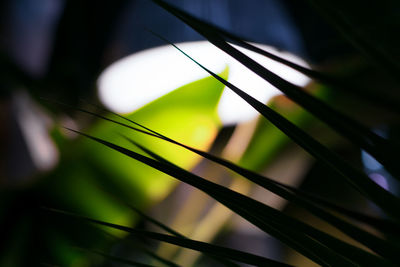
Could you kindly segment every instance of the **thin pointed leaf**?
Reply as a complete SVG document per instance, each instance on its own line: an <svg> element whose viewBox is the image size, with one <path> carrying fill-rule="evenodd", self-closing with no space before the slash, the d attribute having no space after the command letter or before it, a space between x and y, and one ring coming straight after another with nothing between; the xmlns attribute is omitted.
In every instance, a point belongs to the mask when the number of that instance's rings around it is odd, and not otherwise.
<svg viewBox="0 0 400 267"><path fill-rule="evenodd" d="M147 132L120 122L113 120L92 112L82 109L76 109L80 111L99 118L104 119L139 132L170 142L185 148L206 158L230 169L245 177L251 181L273 192L275 192L269 188L269 183L271 183L282 187L305 199L318 204L345 215L360 222L369 224L381 231L386 233L399 235L400 232L398 223L379 218L373 217L341 207L321 198L293 187L286 185L267 177L263 176L232 163L221 158L216 157L206 152L190 147L171 139L164 135L146 127L119 114L111 112L113 114L140 127L150 132ZM177 166L146 148L127 137L123 136L125 138L150 156L159 161ZM90 104L99 108L97 105ZM285 198L284 196L280 195L281 197Z"/></svg>
<svg viewBox="0 0 400 267"><path fill-rule="evenodd" d="M191 185L201 190L246 219L264 231L271 234L306 256L318 263L323 264L327 264L354 265L348 259L358 262L378 262L387 264L383 259L381 260L362 250L337 239L329 235L281 213L253 199L247 197L236 192L204 179L180 168L176 168L170 164L163 163L116 145L100 139L72 130L93 140L109 147L124 154ZM296 231L292 226L296 224Z"/></svg>
<svg viewBox="0 0 400 267"><path fill-rule="evenodd" d="M382 94L382 92L377 92L372 89L362 87L358 85L347 79L340 78L307 68L287 60L242 40L235 38L233 43L249 50L255 52L275 61L283 64L294 69L307 76L326 85L329 85L331 89L339 90L345 93L351 94L357 97L357 99L362 99L369 102L369 103L379 107L379 108L398 113L400 113L400 106L399 99L395 99L387 95Z"/></svg>
<svg viewBox="0 0 400 267"><path fill-rule="evenodd" d="M150 222L164 230L169 233L175 236L182 238L186 238L185 236L176 231L162 223L157 220L153 219L152 217L148 216L142 212L138 209L131 205L127 203L125 204L129 205L127 206L133 210L146 220Z"/></svg>
<svg viewBox="0 0 400 267"><path fill-rule="evenodd" d="M60 214L72 217L105 226L128 232L129 233L137 235L172 244L202 252L216 256L227 258L245 263L250 264L261 266L291 266L286 264L282 263L263 257L241 251L236 250L218 246L202 242L179 237L146 231L136 229L111 223L105 222L90 218L67 212L59 210L46 208L48 210Z"/></svg>
<svg viewBox="0 0 400 267"><path fill-rule="evenodd" d="M251 206L245 203L237 203L235 208L233 210L253 223L265 231L271 233L301 253L321 264L328 264L320 258L326 254L321 252L325 250L323 246L319 251L318 254L325 254L323 255L318 255L314 252L320 245L302 234L292 230L290 233L282 234L280 231L277 223L274 228L267 224L264 220L258 218L253 215L258 213L253 213L253 214L249 213ZM180 169L176 169L172 166L168 164L165 170L159 168L159 163L142 155L136 153L102 140L80 133L81 134L87 137L103 144L120 152L136 159L148 165L173 176L180 180L197 187L218 200L229 208L232 208L229 201L225 201L226 197L222 199L209 190L217 188L217 190L225 190L227 189L204 180L199 182L198 177L191 174L192 173L187 173ZM336 262L336 256L331 256L330 261ZM293 238L300 238L301 242L294 241ZM303 246L311 246L311 249L304 249ZM192 177L188 180L187 176ZM179 173L175 172L179 171Z"/></svg>
<svg viewBox="0 0 400 267"><path fill-rule="evenodd" d="M145 126L134 121L113 111L107 110L102 107L92 103L86 101L82 99L79 101L81 101L86 104L90 105L101 110L105 112L108 112L120 118L129 122L146 130L156 135L158 135L161 137L165 137L155 131L150 129ZM84 109L73 107L69 105L64 104L59 102L55 102L55 103L60 104L79 111L98 117L104 119L105 117L92 112L88 111ZM113 120L108 120L114 122L116 122Z"/></svg>
<svg viewBox="0 0 400 267"><path fill-rule="evenodd" d="M285 199L303 207L318 217L326 221L346 234L375 251L375 252L396 262L398 259L397 255L399 248L389 242L383 240L325 211L320 208L313 203L303 199L291 193L280 187L282 184L277 183L268 178L259 175L255 173L240 167L223 159L214 156L209 154L184 145L146 127L146 129L157 135L155 136L183 147L208 159L224 166L238 173L257 184L284 198ZM173 165L178 168L177 166L127 137L124 137L129 141L157 160L163 162ZM125 127L129 127L128 125L124 125ZM131 128L135 130L137 128Z"/></svg>
<svg viewBox="0 0 400 267"><path fill-rule="evenodd" d="M117 200L121 202L143 218L144 219L159 227L161 229L175 236L182 238L188 238L168 226L157 220L147 215L137 208L125 201L113 195L113 197L117 198ZM230 261L209 255L205 254L211 257L215 260L225 265L226 266L234 267L238 267L239 265Z"/></svg>
<svg viewBox="0 0 400 267"><path fill-rule="evenodd" d="M291 192L296 196L302 197L312 203L316 203L319 205L340 213L360 222L368 224L380 231L391 234L400 235L400 226L398 222L391 221L384 219L374 217L358 212L353 211L339 206L319 197L309 193L288 185L279 182L265 176L262 176L250 170L241 167L222 158L220 158L208 153L185 145L164 136L164 140L174 143L208 159L209 160L221 165L241 175L249 180L274 193L284 198L285 196L274 191L274 186L270 187L271 184L281 187ZM152 157L159 161L173 164L165 159L139 144L129 138L124 137L130 142L141 149ZM163 135L157 133L158 135L163 136ZM126 127L130 127L127 124Z"/></svg>
<svg viewBox="0 0 400 267"><path fill-rule="evenodd" d="M344 233L368 247L378 254L395 262L399 260L398 257L399 246L375 236L341 219L322 209L313 203L290 192L275 183L271 182L271 179L262 176L222 159L201 151L191 148L179 143L175 142L179 145L188 149L193 152L203 156L208 159L221 165L241 175L251 181L287 200L295 204L304 208L316 216L324 220ZM168 162L160 156L138 144L129 138L124 137L129 141L155 158L160 161Z"/></svg>
<svg viewBox="0 0 400 267"><path fill-rule="evenodd" d="M185 145L169 138L159 133L155 132L158 135L164 137L162 139L185 148L189 150L229 169L239 174L264 188L274 192L269 185L272 184L279 186L308 201L330 209L362 223L366 223L380 231L391 234L400 235L400 226L398 222L392 221L386 219L378 218L348 209L337 205L317 196L288 185L279 182L275 180L241 167L222 158L217 157L211 154ZM173 164L160 156L139 144L129 138L124 137L130 142L157 160L163 162ZM128 124L123 126L136 130L136 128L131 128ZM286 198L277 192L274 193L284 198Z"/></svg>
<svg viewBox="0 0 400 267"><path fill-rule="evenodd" d="M229 82L225 80L196 61L175 45L171 43L171 44L187 57L233 91L242 98L289 137L316 158L335 171L361 193L372 201L393 217L400 218L400 200L389 192L379 186L363 173L357 170L347 163L334 153L318 142L302 130L275 111L270 108L249 95Z"/></svg>
<svg viewBox="0 0 400 267"><path fill-rule="evenodd" d="M133 249L137 249L151 257L155 260L156 260L163 263L167 266L174 267L178 267L180 266L176 264L171 261L170 261L159 256L155 253L151 251L151 250L140 244L128 238L127 240L128 240L127 244ZM107 236L112 238L114 242L115 241L119 241L122 239L120 238L115 236L105 231L104 230L104 234Z"/></svg>
<svg viewBox="0 0 400 267"><path fill-rule="evenodd" d="M303 74L324 84L329 85L333 89L343 91L341 92L352 94L358 98L368 101L369 103L379 107L393 112L400 113L400 104L398 99L394 99L390 96L384 95L380 92L376 92L371 89L365 88L353 83L349 80L340 79L332 75L330 75L307 68L279 57L251 44L238 39L234 39L237 41L233 43L236 44L251 51L255 52L283 64L296 70Z"/></svg>
<svg viewBox="0 0 400 267"><path fill-rule="evenodd" d="M160 0L152 0L156 3L186 23L216 46L237 60L249 69L283 92L285 95L304 108L338 132L367 151L386 167L393 174L396 179L400 179L400 167L396 160L397 151L400 150L400 144L392 143L371 131L363 125L329 106L320 100L309 94L297 86L289 82L265 68L261 65L229 44L216 32L204 25L198 23L198 21L192 20L192 17L186 16L186 13ZM157 34L152 33L168 43L170 42ZM246 101L246 98L242 96Z"/></svg>
<svg viewBox="0 0 400 267"><path fill-rule="evenodd" d="M178 168L180 168L180 167L176 165L164 158L150 150L136 142L130 138L124 136L124 138L150 156L160 162L162 162L170 164ZM163 140L165 140L164 138Z"/></svg>
<svg viewBox="0 0 400 267"><path fill-rule="evenodd" d="M186 17L197 24L202 25L221 35L223 37L235 44L249 50L262 55L270 59L285 65L311 78L319 81L347 93L352 93L358 97L366 100L373 104L378 105L382 108L390 110L399 113L400 111L400 106L398 101L394 100L390 97L362 88L354 84L350 84L348 80L344 81L331 75L305 67L262 49L250 43L249 40L244 41L245 39L215 25L209 23L177 9L184 19Z"/></svg>
<svg viewBox="0 0 400 267"><path fill-rule="evenodd" d="M139 215L144 219L149 222L150 222L155 225L167 232L175 236L183 238L187 238L185 236L174 230L166 225L155 219L147 215L143 212L137 208L125 201L121 200L120 201L122 202L132 210Z"/></svg>

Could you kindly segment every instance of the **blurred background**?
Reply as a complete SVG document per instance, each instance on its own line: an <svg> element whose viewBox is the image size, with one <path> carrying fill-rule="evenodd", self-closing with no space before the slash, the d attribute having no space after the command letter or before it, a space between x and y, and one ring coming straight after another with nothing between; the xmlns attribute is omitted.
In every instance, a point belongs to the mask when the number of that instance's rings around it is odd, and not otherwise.
<svg viewBox="0 0 400 267"><path fill-rule="evenodd" d="M98 2L51 0L6 0L0 2L0 81L1 85L0 120L1 151L0 180L0 266L32 266L37 264L63 266L124 266L79 248L94 249L116 256L152 264L153 259L146 252L149 248L166 258L173 259L182 265L219 266L214 261L187 250L136 238L117 232L50 215L39 207L51 207L78 213L122 225L154 229L122 203L127 202L191 238L224 245L298 265L311 264L307 260L241 219L193 188L68 131L62 126L79 130L139 151L118 134L125 134L182 167L234 189L325 229L325 225L283 201L186 151L87 115L48 99L107 115L112 115L88 103L100 104L98 77L111 64L129 55L166 44L145 29L150 29L175 43L204 40L201 36L149 0L119 0ZM348 187L340 182L264 119L257 118L237 124L223 125L216 114L217 105L224 86L210 78L203 78L180 88L125 115L183 143L218 155L273 178L335 200L338 204L365 209L372 213L377 212ZM365 83L384 87L386 92L399 96L393 89L394 81L363 57L305 1L253 0L244 2L237 0L173 0L167 1L202 19L256 43L265 44L296 55L318 69L347 76ZM366 154L339 137L283 96L277 96L269 101L269 105L303 128L357 166L364 169L383 186L398 194L398 188L379 164ZM398 118L390 113L382 113L371 107L355 105L349 97L310 81L304 88L348 112L381 134L394 139L398 137ZM374 23L364 35L370 38L381 38L383 47L397 59L398 38L393 41L390 34L398 29L398 6L387 8L384 4L374 7L375 13L355 13L354 18L363 23ZM352 12L358 8L356 3L339 5L343 12ZM149 73L149 84L158 74ZM342 192L339 200L333 192L337 189ZM229 70L221 70L221 75L229 76ZM322 173L325 182L320 183ZM383 26L387 31L379 31Z"/></svg>

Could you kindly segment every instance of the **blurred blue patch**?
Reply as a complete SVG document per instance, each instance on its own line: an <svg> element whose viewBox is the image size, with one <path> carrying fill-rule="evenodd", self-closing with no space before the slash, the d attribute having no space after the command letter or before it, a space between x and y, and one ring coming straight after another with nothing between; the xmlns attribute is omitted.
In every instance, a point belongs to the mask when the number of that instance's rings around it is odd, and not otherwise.
<svg viewBox="0 0 400 267"><path fill-rule="evenodd" d="M284 6L280 1L272 0L251 0L246 2L238 0L169 0L170 3L185 10L193 15L253 41L274 46L280 49L289 51L299 55L304 55L304 50L301 38L293 22L290 18ZM121 49L120 53L124 55L148 48L166 44L156 38L143 29L146 27L162 35L173 42L179 42L200 40L204 39L190 28L167 12L149 1L143 0L131 1L123 13L117 30L115 48Z"/></svg>

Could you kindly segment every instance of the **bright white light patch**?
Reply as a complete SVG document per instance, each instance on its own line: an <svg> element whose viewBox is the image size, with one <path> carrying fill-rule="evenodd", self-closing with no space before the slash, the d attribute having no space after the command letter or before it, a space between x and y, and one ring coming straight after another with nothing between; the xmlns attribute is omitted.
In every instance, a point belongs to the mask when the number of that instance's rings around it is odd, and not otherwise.
<svg viewBox="0 0 400 267"><path fill-rule="evenodd" d="M112 111L120 113L129 113L181 86L208 76L208 73L197 66L173 47L168 45L139 52L124 58L114 63L103 72L98 80L99 96L103 104ZM274 87L252 72L225 53L208 42L204 41L176 44L180 48L197 61L215 73L222 72L228 64L229 68L229 77L228 81L235 85L258 100L265 103L272 97L282 93ZM227 88L225 88L218 107L218 113L224 125L237 123L252 119L258 114L251 106ZM292 69L251 51L235 46L239 50L270 70L288 81L300 86L304 86L310 81L307 77ZM267 51L304 66L308 65L299 58L288 53L280 52L273 48L265 45L256 45Z"/></svg>

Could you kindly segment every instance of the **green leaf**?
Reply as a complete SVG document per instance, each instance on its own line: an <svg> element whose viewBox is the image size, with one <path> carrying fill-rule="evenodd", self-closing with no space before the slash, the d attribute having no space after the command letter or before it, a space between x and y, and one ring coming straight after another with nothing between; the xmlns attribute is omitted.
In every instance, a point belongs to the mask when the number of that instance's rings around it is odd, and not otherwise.
<svg viewBox="0 0 400 267"><path fill-rule="evenodd" d="M136 218L130 213L128 208L121 205L102 190L99 189L99 179L96 178L98 174L95 169L90 166L79 158L79 153L72 161L66 160L61 161L59 166L51 173L49 179L44 183L40 189L41 194L46 197L70 207L74 207L75 210L100 219L105 220L112 217L116 223L124 225L129 225L134 222ZM121 236L121 232L118 232L113 234Z"/></svg>
<svg viewBox="0 0 400 267"><path fill-rule="evenodd" d="M182 87L150 103L126 117L138 121L144 121L153 127L167 133L177 139L206 150L213 141L221 125L218 118L216 108L224 86L210 76ZM143 196L143 201L150 203L164 198L176 183L168 179L164 175L138 163L133 163L123 156L119 155L110 158L107 150L83 139L79 144L81 153L88 163L104 173L102 179L116 186L119 192L127 198L132 197L131 190L139 191ZM172 151L172 145L158 141L154 142L151 138L124 130L120 131L119 126L111 126L103 121L98 121L89 131L90 133L103 136L118 143L121 139L117 132L124 134L153 149L174 162L178 162L186 168L193 168L200 159L184 150ZM220 75L227 77L229 69L225 69ZM183 123L186 129L180 128Z"/></svg>

